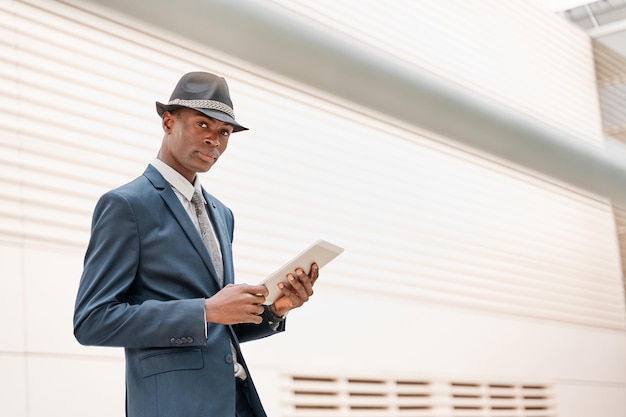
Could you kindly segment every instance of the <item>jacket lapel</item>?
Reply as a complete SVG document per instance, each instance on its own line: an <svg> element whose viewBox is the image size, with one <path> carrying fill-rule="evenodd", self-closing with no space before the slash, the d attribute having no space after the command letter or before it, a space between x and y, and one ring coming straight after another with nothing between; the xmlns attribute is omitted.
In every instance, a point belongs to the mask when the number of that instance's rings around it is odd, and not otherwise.
<svg viewBox="0 0 626 417"><path fill-rule="evenodd" d="M216 271L212 263L206 247L201 237L185 209L169 184L153 166L149 165L144 174L158 191L161 197L188 238L195 249L201 257L204 263L217 284L219 284Z"/></svg>

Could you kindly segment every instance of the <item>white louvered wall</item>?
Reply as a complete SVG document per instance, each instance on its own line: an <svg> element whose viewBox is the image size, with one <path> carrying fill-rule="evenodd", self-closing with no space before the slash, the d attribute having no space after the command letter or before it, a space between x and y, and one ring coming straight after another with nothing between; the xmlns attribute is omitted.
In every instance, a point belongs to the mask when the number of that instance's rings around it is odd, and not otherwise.
<svg viewBox="0 0 626 417"><path fill-rule="evenodd" d="M327 282L331 285L352 286L459 305L621 329L624 325L623 295L612 290L619 279L611 208L603 201L563 189L540 178L533 177L437 143L425 133L381 120L369 119L356 112L228 66L209 55L198 54L113 23L57 3L52 13L36 2L13 2L3 8L3 57L1 92L9 104L2 114L2 161L3 199L1 225L5 239L47 241L83 248L87 239L91 209L101 192L135 178L157 151L160 135L153 100L165 100L181 72L199 67L228 75L239 118L253 130L236 136L217 170L207 175L207 186L236 210L238 221L236 246L238 274L245 280L255 279L261 271L270 272L311 240L323 235L348 249L334 270L341 277ZM46 208L46 218L39 216L42 201ZM381 270L387 275L381 286Z"/></svg>
<svg viewBox="0 0 626 417"><path fill-rule="evenodd" d="M324 238L345 248L345 253L325 269L316 296L321 306L334 292L354 294L350 301L358 305L361 295L381 294L408 303L457 309L466 314L492 313L517 321L572 326L593 341L595 335L621 336L625 329L623 292L614 220L609 202L454 145L454 138L441 138L306 88L197 44L83 1L8 0L0 3L0 257L6 266L0 280L0 294L20 293L22 297L2 299L0 314L20 319L0 325L4 334L20 334L0 342L0 366L23 360L18 370L37 388L37 362L71 360L82 365L94 356L104 372L120 358L110 350L79 348L71 335L71 309L87 240L93 206L102 193L137 177L157 152L162 135L153 102L167 100L176 80L186 71L203 69L224 75L228 80L238 120L252 131L235 134L218 166L202 177L205 187L232 208L236 215L235 262L238 282L255 283L314 240ZM384 11L372 0L354 19L349 18L350 2L276 2L437 73L460 85L601 145L601 139L590 51L579 46L580 32L565 30L525 1L508 2L510 10L495 1L481 1L401 2ZM484 396L499 380L508 380L519 407L526 378L469 378L459 366L460 377L439 378L437 384L470 381ZM517 26L508 39L500 37L500 26L517 18L537 25L526 45ZM32 388L29 416L46 414L44 403ZM497 361L486 363L483 374L495 375L500 367ZM559 49L540 39L566 38ZM41 301L53 296L62 307L52 308ZM601 385L605 374L590 372L589 378ZM540 348L524 360L544 360ZM427 344L436 334L419 335L420 344ZM550 398L545 415L558 415ZM413 22L397 21L394 31L386 32L401 15ZM550 393L553 376L547 376L544 388ZM279 360L266 365L268 369L280 369ZM441 40L437 42L414 41L415 37ZM481 410L453 415L483 415ZM484 18L470 17L477 7ZM373 344L359 349L377 351ZM529 58L537 64L526 69Z"/></svg>

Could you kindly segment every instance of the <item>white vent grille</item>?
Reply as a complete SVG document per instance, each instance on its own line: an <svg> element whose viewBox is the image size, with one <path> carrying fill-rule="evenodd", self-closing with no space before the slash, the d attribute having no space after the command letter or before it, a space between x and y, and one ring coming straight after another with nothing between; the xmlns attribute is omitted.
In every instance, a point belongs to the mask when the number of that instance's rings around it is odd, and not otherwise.
<svg viewBox="0 0 626 417"><path fill-rule="evenodd" d="M526 382L450 381L426 379L360 378L329 376L300 375L283 375L281 388L283 416L290 417L334 417L339 416L380 417L387 416L436 417L553 417L557 416L554 404L552 388L549 384Z"/></svg>
<svg viewBox="0 0 626 417"><path fill-rule="evenodd" d="M492 417L519 416L556 416L550 387L544 384L487 383L467 382L450 382L450 403L453 416L473 417L494 416Z"/></svg>

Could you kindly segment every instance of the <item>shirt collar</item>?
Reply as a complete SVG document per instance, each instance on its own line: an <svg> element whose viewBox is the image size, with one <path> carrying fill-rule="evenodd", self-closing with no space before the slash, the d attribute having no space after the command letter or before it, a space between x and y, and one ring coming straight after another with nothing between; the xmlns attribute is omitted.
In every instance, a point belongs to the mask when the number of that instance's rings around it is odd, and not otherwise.
<svg viewBox="0 0 626 417"><path fill-rule="evenodd" d="M190 202L196 189L202 198L203 202L205 202L198 176L196 175L193 185L184 177L174 169L162 161L155 157L151 163L164 178L174 189L180 193Z"/></svg>

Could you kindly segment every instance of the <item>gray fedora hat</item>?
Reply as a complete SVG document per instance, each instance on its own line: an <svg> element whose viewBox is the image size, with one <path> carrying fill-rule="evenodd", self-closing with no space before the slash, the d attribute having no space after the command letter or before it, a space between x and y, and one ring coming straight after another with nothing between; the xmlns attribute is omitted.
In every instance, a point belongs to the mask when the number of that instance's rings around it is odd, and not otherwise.
<svg viewBox="0 0 626 417"><path fill-rule="evenodd" d="M223 122L232 125L234 132L242 131L249 129L236 122L228 87L225 79L210 73L204 72L191 72L182 76L175 88L167 104L156 102L157 113L162 116L165 111L173 111L180 108L190 108L200 112L212 118Z"/></svg>

